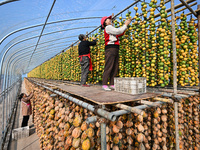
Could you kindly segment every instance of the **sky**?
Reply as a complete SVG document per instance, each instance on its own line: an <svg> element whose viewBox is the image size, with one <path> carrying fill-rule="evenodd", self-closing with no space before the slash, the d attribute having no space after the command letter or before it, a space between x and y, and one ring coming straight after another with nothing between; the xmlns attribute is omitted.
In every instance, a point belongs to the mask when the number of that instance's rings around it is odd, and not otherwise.
<svg viewBox="0 0 200 150"><path fill-rule="evenodd" d="M84 19L72 21L67 21L59 23L50 24L46 25L42 36L38 42L38 40L42 30L43 26L39 26L37 27L24 30L11 35L2 42L0 46L0 58L2 58L5 51L8 51L5 56L5 63L12 63L15 68L23 68L22 70L26 72L30 71L35 67L39 65L43 62L54 56L58 53L65 49L73 43L71 42L77 42L79 34L84 34L91 31L100 25L101 17L111 15L112 13L116 14L134 2L136 0L57 0L53 8L47 23L63 20L75 19L80 18L87 18L96 17L93 19ZM4 37L9 33L21 28L27 27L35 25L44 24L47 16L53 3L53 0L18 0L20 1L13 2L0 6L0 40ZM132 16L136 15L132 6L128 11L132 11ZM175 5L181 2L179 0L175 0ZM168 9L170 6L170 2L166 5ZM122 13L124 17L128 10ZM136 5L140 8L141 2ZM197 0L198 4L200 4L200 0ZM196 9L197 5L192 8ZM147 3L151 0L146 0ZM188 9L184 12L187 13ZM36 46L37 42L39 44Z"/></svg>

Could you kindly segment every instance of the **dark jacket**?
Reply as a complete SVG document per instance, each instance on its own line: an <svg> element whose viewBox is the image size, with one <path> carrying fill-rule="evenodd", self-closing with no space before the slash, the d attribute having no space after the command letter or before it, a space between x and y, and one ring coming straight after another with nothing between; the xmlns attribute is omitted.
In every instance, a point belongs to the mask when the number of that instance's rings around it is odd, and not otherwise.
<svg viewBox="0 0 200 150"><path fill-rule="evenodd" d="M96 40L94 40L90 42L88 41L81 41L78 47L79 55L80 56L81 55L85 55L90 53L90 46L92 46L96 45Z"/></svg>

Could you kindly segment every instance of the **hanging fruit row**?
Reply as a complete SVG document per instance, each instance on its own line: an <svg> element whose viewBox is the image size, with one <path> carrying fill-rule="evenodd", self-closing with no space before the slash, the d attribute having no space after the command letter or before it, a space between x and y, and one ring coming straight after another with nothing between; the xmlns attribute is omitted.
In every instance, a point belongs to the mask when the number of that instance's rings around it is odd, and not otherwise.
<svg viewBox="0 0 200 150"><path fill-rule="evenodd" d="M153 0L148 4L142 1L141 6L141 14L138 13L138 8L136 5L133 9L135 15L132 23L126 31L124 36L120 37L119 64L119 68L118 77L146 77L147 81L147 86L155 86L157 85L163 87L167 86L173 83L173 63L172 40L171 20L168 19L166 8L164 4L164 0L160 0L159 7L156 8L157 0ZM176 36L177 62L177 81L179 86L191 86L198 85L199 81L198 76L198 62L197 39L196 25L194 19L182 13L180 17L176 17L176 30L175 28ZM51 79L58 79L74 81L80 81L80 75L81 73L78 55L78 45L72 47L64 53L43 64L30 72L27 76L32 77ZM91 48L91 57L94 70L89 73L88 82L93 84L97 84L102 81L105 59L104 32L101 30L92 35L89 37L89 41L93 35L97 38L97 45ZM120 27L125 23L125 19L132 18L132 13L129 9L125 16L121 15L118 19L114 20L114 26ZM160 9L160 19L155 20L155 13L158 8ZM148 6L150 11L146 11Z"/></svg>

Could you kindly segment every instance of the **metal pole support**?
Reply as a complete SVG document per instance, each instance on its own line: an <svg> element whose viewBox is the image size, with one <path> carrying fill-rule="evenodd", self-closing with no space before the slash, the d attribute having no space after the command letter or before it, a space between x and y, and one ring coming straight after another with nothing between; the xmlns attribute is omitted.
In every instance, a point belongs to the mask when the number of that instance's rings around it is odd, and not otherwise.
<svg viewBox="0 0 200 150"><path fill-rule="evenodd" d="M198 21L198 48L199 62L199 71L200 69L200 5L198 5L197 17ZM199 83L200 81L200 70L199 72ZM200 92L200 83L199 85L199 94Z"/></svg>
<svg viewBox="0 0 200 150"><path fill-rule="evenodd" d="M178 102L174 102L174 106L175 118L175 129L176 143L176 150L179 150L179 136L178 123Z"/></svg>
<svg viewBox="0 0 200 150"><path fill-rule="evenodd" d="M171 0L171 12L172 16L171 14L172 22L172 39L173 55L173 85L174 93L172 94L176 95L177 93L177 66L176 51L176 43L175 22L175 15L174 0ZM178 123L178 102L175 101L174 104L175 121L175 129L176 145L176 150L179 150L179 138Z"/></svg>
<svg viewBox="0 0 200 150"><path fill-rule="evenodd" d="M192 13L197 17L197 13L187 4L184 0L180 0L190 11Z"/></svg>
<svg viewBox="0 0 200 150"><path fill-rule="evenodd" d="M101 123L101 150L107 150L106 136L106 124L105 123Z"/></svg>
<svg viewBox="0 0 200 150"><path fill-rule="evenodd" d="M98 117L96 116L91 116L93 117L88 117L86 120L86 122L87 124L96 122Z"/></svg>
<svg viewBox="0 0 200 150"><path fill-rule="evenodd" d="M106 124L107 123L103 122L101 124L101 150L107 150L106 136ZM102 105L102 109L105 109L105 105Z"/></svg>
<svg viewBox="0 0 200 150"><path fill-rule="evenodd" d="M177 92L177 65L176 50L176 42L175 27L175 19L174 4L174 0L171 0L171 12L172 16L171 14L172 22L172 40L173 56L173 85L174 93L176 96Z"/></svg>
<svg viewBox="0 0 200 150"><path fill-rule="evenodd" d="M1 2L0 1L0 6L11 2L18 1L20 0L5 0Z"/></svg>

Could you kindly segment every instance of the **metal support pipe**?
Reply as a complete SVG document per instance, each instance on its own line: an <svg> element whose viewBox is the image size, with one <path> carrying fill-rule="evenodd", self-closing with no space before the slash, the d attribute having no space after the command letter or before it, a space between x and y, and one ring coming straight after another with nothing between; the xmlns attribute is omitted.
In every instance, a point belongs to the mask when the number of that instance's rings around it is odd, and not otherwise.
<svg viewBox="0 0 200 150"><path fill-rule="evenodd" d="M115 116L120 116L125 114L130 113L130 111L124 110L120 110L112 112ZM155 106L145 105L142 105L134 107L135 108L143 110L143 109L153 107ZM157 105L161 105L165 103L163 102L156 102L153 104Z"/></svg>
<svg viewBox="0 0 200 150"><path fill-rule="evenodd" d="M106 124L105 123L101 123L101 150L107 150L106 136Z"/></svg>
<svg viewBox="0 0 200 150"><path fill-rule="evenodd" d="M140 103L146 105L156 107L159 105L155 104L155 102L148 101L144 100L140 100Z"/></svg>
<svg viewBox="0 0 200 150"><path fill-rule="evenodd" d="M96 122L98 117L96 116L91 116L93 117L88 117L86 120L86 122L87 124Z"/></svg>
<svg viewBox="0 0 200 150"><path fill-rule="evenodd" d="M177 65L176 50L176 42L175 27L175 20L174 5L174 0L171 0L171 9L172 17L171 15L172 19L172 40L173 56L173 83L174 93L176 96L177 92Z"/></svg>
<svg viewBox="0 0 200 150"><path fill-rule="evenodd" d="M153 100L165 102L169 103L173 103L173 100L171 99L162 98L158 97L154 97L156 98L153 98Z"/></svg>
<svg viewBox="0 0 200 150"><path fill-rule="evenodd" d="M57 94L77 104L78 105L83 107L93 112L95 112L99 115L109 120L114 121L116 120L116 116L112 113L100 108L96 109L95 108L94 106L88 103L84 102L80 100L78 100L78 99L63 93L56 90L54 90L46 86L40 84L36 82L31 80L31 81L37 85L38 85L44 88Z"/></svg>
<svg viewBox="0 0 200 150"><path fill-rule="evenodd" d="M184 0L180 0L182 3L183 4L189 9L191 13L193 13L197 18L197 13L187 4Z"/></svg>
<svg viewBox="0 0 200 150"><path fill-rule="evenodd" d="M197 15L198 23L198 48L199 62L199 83L200 81L200 3L197 8L198 8L199 11L197 12L198 16ZM200 92L200 83L199 85L199 94Z"/></svg>
<svg viewBox="0 0 200 150"><path fill-rule="evenodd" d="M176 42L175 27L175 15L174 10L175 12L174 5L174 0L171 0L171 6L172 22L172 39L173 55L173 81L174 95L178 94L177 93L177 66L176 51ZM178 122L178 102L174 102L174 106L175 120L175 130L176 146L176 150L179 150L179 137Z"/></svg>
<svg viewBox="0 0 200 150"><path fill-rule="evenodd" d="M107 150L107 146L106 137L106 124L107 123L103 122L101 124L101 150ZM102 109L105 109L105 105L102 105Z"/></svg>
<svg viewBox="0 0 200 150"><path fill-rule="evenodd" d="M176 150L179 150L179 136L178 123L178 102L174 102L174 106L175 120L175 131L176 145Z"/></svg>
<svg viewBox="0 0 200 150"><path fill-rule="evenodd" d="M137 107L132 107L122 104L116 104L115 106L122 109L135 113L140 114L138 115L143 115L144 113L145 112L140 109L135 108Z"/></svg>
<svg viewBox="0 0 200 150"><path fill-rule="evenodd" d="M2 109L2 136L4 133L4 119L5 113L4 115L5 109L5 92L4 93L4 94L2 98L3 102ZM4 90L5 91L5 88Z"/></svg>
<svg viewBox="0 0 200 150"><path fill-rule="evenodd" d="M8 3L16 1L20 1L18 0L5 0L1 2L0 1L0 6L1 6Z"/></svg>
<svg viewBox="0 0 200 150"><path fill-rule="evenodd" d="M8 116L8 112L7 114L8 108L8 95L9 91L7 91L5 95L5 100L4 98L5 102L5 121L7 125ZM6 83L7 83L7 82L6 81Z"/></svg>
<svg viewBox="0 0 200 150"><path fill-rule="evenodd" d="M177 90L192 91L193 91L197 92L198 90L199 89L189 88L185 88L177 87ZM173 89L173 87L167 87L167 89ZM151 89L157 89L157 87L155 88L156 87L151 87ZM159 90L160 90L160 89L159 88ZM163 88L163 90L164 90L164 89ZM168 94L169 94L169 93L168 92Z"/></svg>

